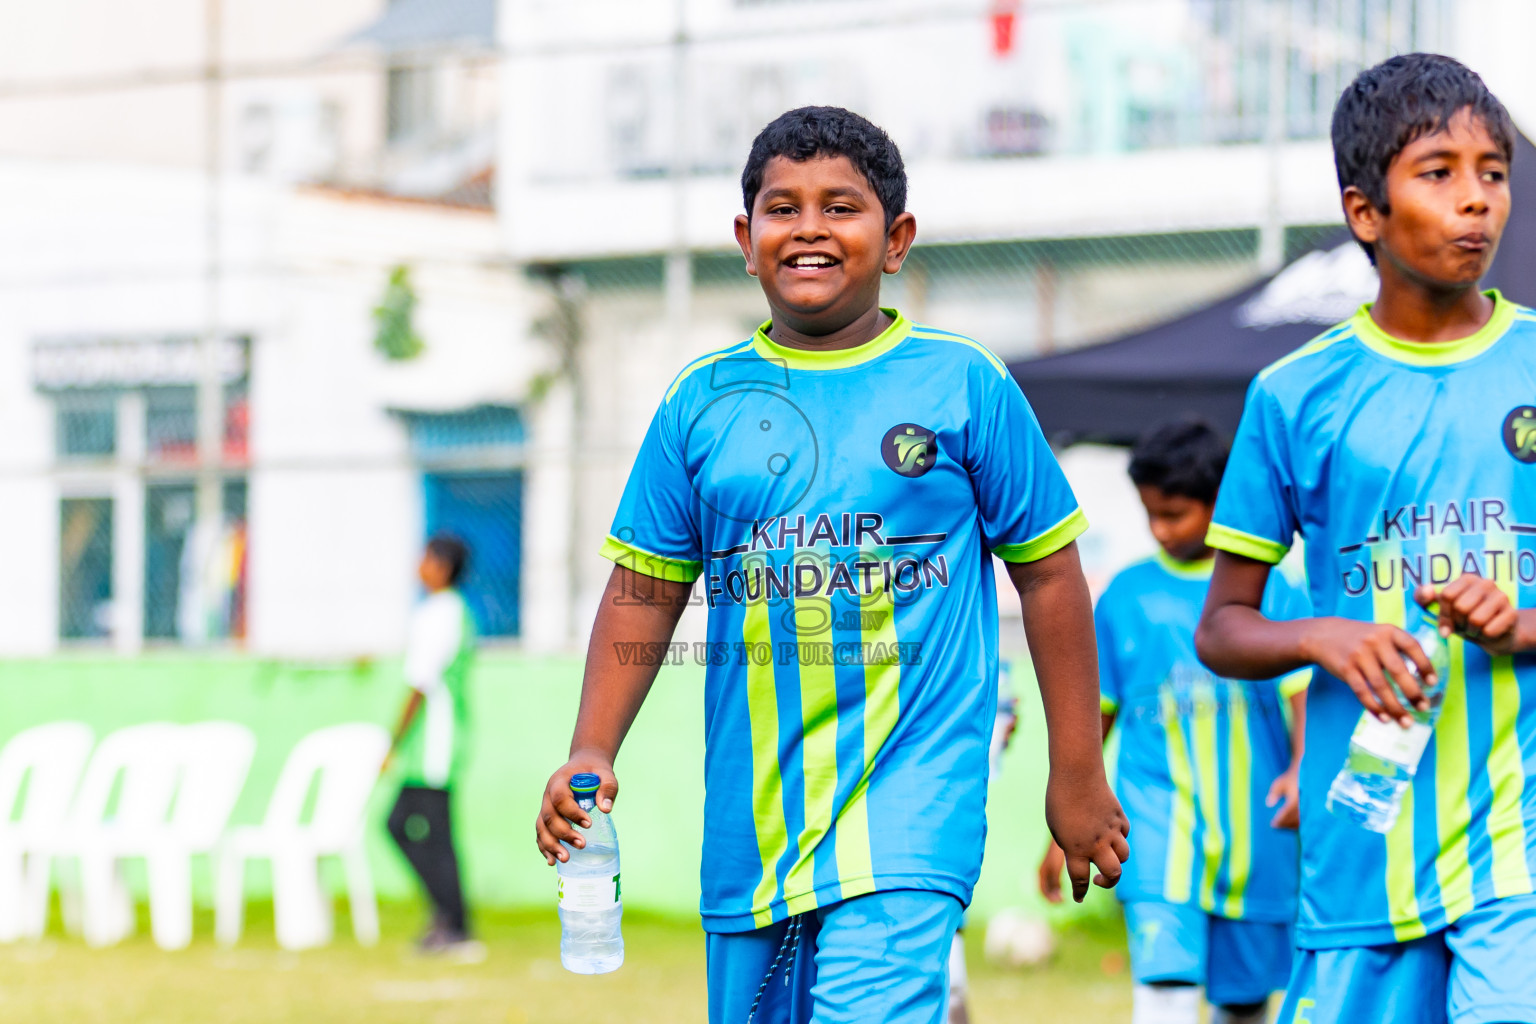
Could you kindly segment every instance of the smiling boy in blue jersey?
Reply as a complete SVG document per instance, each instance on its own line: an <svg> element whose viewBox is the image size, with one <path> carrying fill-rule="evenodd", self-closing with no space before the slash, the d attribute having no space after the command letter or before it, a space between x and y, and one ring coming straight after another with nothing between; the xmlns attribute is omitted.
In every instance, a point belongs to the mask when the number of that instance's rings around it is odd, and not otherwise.
<svg viewBox="0 0 1536 1024"><path fill-rule="evenodd" d="M1536 833L1536 522L1536 456L1521 422L1536 416L1536 313L1479 288L1511 210L1508 174L1515 134L1506 111L1475 74L1449 58L1414 53L1365 70L1344 92L1333 115L1333 142L1346 219L1380 272L1378 301L1260 374L1251 388L1208 540L1221 550L1196 642L1202 658L1216 672L1251 679L1314 663L1301 782L1302 883L1297 956L1282 1015L1285 1024L1494 1024L1536 1021L1536 897L1532 897ZM1408 726L1406 706L1429 708L1408 667L1409 661L1444 693L1440 716L1394 825L1381 835L1328 812L1325 798L1363 711ZM1278 623L1263 615L1258 602L1270 570L1299 532L1304 542L1316 618ZM1450 650L1448 678L1436 681L1429 659L1403 627L1416 607L1436 603Z"/></svg>
<svg viewBox="0 0 1536 1024"><path fill-rule="evenodd" d="M1089 599L1074 542L1086 523L1020 391L995 356L968 338L915 324L878 302L882 274L898 272L916 233L899 152L882 130L847 110L821 107L786 112L757 136L742 177L745 211L735 226L748 271L760 280L772 315L752 338L689 363L667 391L641 449L603 552L616 562L593 629L570 760L549 779L536 827L539 848L553 864L585 818L568 789L573 772L596 772L603 780L598 805L610 806L618 789L612 761L658 670L618 652L665 648L694 583L702 576L712 656L706 676L705 835L701 906L706 931L711 1022L939 1022L947 1006L947 953L981 867L988 757L997 682L997 610L991 558L1001 556L1020 595L1051 736L1046 818L1066 851L1076 897L1094 881L1113 886L1127 855L1125 822L1097 755L1096 669Z"/></svg>
<svg viewBox="0 0 1536 1024"><path fill-rule="evenodd" d="M1295 773L1302 749L1286 723L1285 700L1299 722L1308 673L1300 670L1283 680L1240 681L1216 677L1198 663L1193 638L1208 587L1215 553L1205 542L1227 457L1227 445L1209 423L1182 419L1152 428L1136 443L1128 466L1160 553L1118 573L1095 608L1105 738L1117 724L1120 732L1115 787L1137 836L1137 853L1116 891L1124 906L1134 981L1132 1024L1198 1024L1202 986L1216 1024L1262 1024L1269 994L1285 985L1291 968L1297 881ZM1309 610L1302 590L1277 572L1267 582L1262 607L1267 616L1282 619L1302 617ZM1040 868L1040 890L1051 902L1060 902L1061 851L1052 843ZM1271 818L1262 807L1281 805Z"/></svg>

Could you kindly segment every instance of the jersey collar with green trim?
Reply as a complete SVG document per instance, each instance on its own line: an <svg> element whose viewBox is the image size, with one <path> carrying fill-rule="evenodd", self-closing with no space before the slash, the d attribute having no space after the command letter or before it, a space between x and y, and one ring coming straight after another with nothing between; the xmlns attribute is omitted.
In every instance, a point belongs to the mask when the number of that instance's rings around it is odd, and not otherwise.
<svg viewBox="0 0 1536 1024"><path fill-rule="evenodd" d="M1357 337L1369 348L1386 357L1408 365L1430 367L1444 366L1466 361L1485 352L1502 338L1514 321L1518 307L1494 289L1485 292L1495 303L1493 314L1481 328L1468 337L1441 342L1419 342L1402 340L1385 332L1370 315L1372 303L1364 304L1349 323Z"/></svg>
<svg viewBox="0 0 1536 1024"><path fill-rule="evenodd" d="M753 339L753 346L758 355L792 369L807 370L829 370L846 368L870 361L889 351L906 338L911 330L912 324L895 309L882 307L882 311L891 316L894 320L880 335L868 342L851 348L821 351L787 347L773 341L767 333L772 323L771 319L761 324Z"/></svg>

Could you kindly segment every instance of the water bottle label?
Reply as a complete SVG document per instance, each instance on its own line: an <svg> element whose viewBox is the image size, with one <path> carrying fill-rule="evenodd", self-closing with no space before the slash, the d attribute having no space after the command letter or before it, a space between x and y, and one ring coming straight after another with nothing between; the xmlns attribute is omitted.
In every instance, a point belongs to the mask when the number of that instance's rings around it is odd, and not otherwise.
<svg viewBox="0 0 1536 1024"><path fill-rule="evenodd" d="M597 878L558 878L559 907L566 910L585 911L597 911L608 910L620 903L620 874L615 874L611 879Z"/></svg>
<svg viewBox="0 0 1536 1024"><path fill-rule="evenodd" d="M1364 713L1361 718L1352 736L1352 744L1377 757L1403 766L1411 772L1415 771L1433 732L1431 725L1415 721L1411 727L1405 729L1395 722L1382 723L1369 713Z"/></svg>

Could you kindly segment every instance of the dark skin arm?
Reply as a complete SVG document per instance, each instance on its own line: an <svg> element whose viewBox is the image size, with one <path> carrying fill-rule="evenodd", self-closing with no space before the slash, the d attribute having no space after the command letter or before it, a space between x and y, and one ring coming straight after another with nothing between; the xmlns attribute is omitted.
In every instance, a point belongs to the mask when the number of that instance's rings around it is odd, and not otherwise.
<svg viewBox="0 0 1536 1024"><path fill-rule="evenodd" d="M572 775L584 772L596 773L602 780L596 804L605 812L610 811L619 789L613 766L617 753L659 670L661 659L631 658L627 665L618 658L618 643L647 643L664 645L670 640L691 593L691 584L657 580L616 564L601 601L589 644L579 709L568 761L548 779L535 829L537 846L549 865L569 859L561 840L579 848L585 844L571 823L589 828L591 820L576 802L568 784Z"/></svg>
<svg viewBox="0 0 1536 1024"><path fill-rule="evenodd" d="M1347 684L1368 711L1383 721L1396 720L1406 728L1413 720L1387 677L1397 680L1408 705L1427 710L1429 702L1406 667L1411 662L1428 682L1434 679L1432 666L1410 634L1394 626L1330 616L1273 622L1258 611L1271 566L1263 562L1219 551L1208 596L1196 637L1196 650L1204 663L1219 674L1248 679L1276 677L1313 663ZM1536 611L1516 611L1494 581L1471 575L1460 577L1443 588L1420 586L1413 596L1423 606L1439 601L1441 634L1459 633L1494 655L1518 653L1536 648Z"/></svg>
<svg viewBox="0 0 1536 1024"><path fill-rule="evenodd" d="M1034 562L1007 564L1009 575L1020 596L1026 633L1039 684L1047 725L1050 767L1046 796L1046 821L1054 839L1062 849L1075 900L1081 903L1088 890L1093 867L1099 868L1091 882L1107 889L1119 881L1122 863L1129 858L1129 824L1106 780L1101 749L1104 732L1099 706L1097 653L1094 638L1091 601L1075 543Z"/></svg>
<svg viewBox="0 0 1536 1024"><path fill-rule="evenodd" d="M1050 839L1044 856L1038 869L1039 890L1049 903L1058 904L1063 902L1061 881L1062 871L1065 865L1065 854L1054 839ZM1107 745L1111 729L1116 719L1116 712L1101 712L1101 731L1103 738L1103 744Z"/></svg>
<svg viewBox="0 0 1536 1024"><path fill-rule="evenodd" d="M424 697L421 691L412 688L403 709L396 728L392 737L389 754L386 758L380 770L381 775L389 769L394 752L398 747L418 714L424 702Z"/></svg>

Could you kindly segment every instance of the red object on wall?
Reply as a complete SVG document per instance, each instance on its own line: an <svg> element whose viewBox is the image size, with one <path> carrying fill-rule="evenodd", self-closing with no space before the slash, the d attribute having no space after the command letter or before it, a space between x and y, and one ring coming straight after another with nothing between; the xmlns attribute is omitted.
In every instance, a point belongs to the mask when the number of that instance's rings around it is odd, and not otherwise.
<svg viewBox="0 0 1536 1024"><path fill-rule="evenodd" d="M1020 20L1021 0L997 0L991 14L992 36L994 56L1006 57L1013 51L1016 41L1018 24Z"/></svg>

